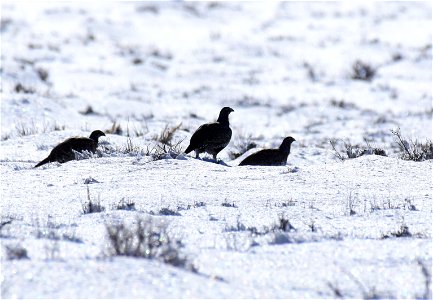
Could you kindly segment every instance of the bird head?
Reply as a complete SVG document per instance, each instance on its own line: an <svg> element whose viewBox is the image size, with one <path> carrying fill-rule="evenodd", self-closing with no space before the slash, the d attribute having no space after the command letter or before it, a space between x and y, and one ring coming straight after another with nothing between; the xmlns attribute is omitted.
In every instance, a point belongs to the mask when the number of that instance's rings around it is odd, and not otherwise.
<svg viewBox="0 0 433 300"><path fill-rule="evenodd" d="M289 136L290 137L286 137L283 141L279 148L281 150L286 152L290 152L290 148L292 143L295 141L296 141L293 137Z"/></svg>
<svg viewBox="0 0 433 300"><path fill-rule="evenodd" d="M223 124L227 124L228 126L228 117L231 112L235 112L234 111L232 108L228 107L223 107L220 112L217 122L219 122Z"/></svg>
<svg viewBox="0 0 433 300"><path fill-rule="evenodd" d="M234 112L234 110L232 108L228 107L223 107L220 112L220 114L223 114L228 115L232 112Z"/></svg>
<svg viewBox="0 0 433 300"><path fill-rule="evenodd" d="M98 142L99 137L104 136L105 136L105 133L100 130L96 130L92 132L89 138L97 142Z"/></svg>

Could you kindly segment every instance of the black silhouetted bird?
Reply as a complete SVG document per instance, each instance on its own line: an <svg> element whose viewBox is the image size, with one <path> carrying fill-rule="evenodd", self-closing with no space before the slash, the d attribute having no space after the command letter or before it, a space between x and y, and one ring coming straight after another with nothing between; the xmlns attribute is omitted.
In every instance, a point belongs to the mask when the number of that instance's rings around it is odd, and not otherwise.
<svg viewBox="0 0 433 300"><path fill-rule="evenodd" d="M95 153L98 145L98 138L105 135L101 130L96 130L91 133L90 138L84 137L73 137L66 140L53 148L48 157L43 160L33 167L35 168L50 162L58 162L62 163L76 159L75 158L74 151L78 152L87 151Z"/></svg>
<svg viewBox="0 0 433 300"><path fill-rule="evenodd" d="M290 136L284 139L282 143L278 149L265 149L257 152L245 158L239 165L241 166L246 165L269 166L281 166L286 164L288 156L290 152L292 142L296 140Z"/></svg>
<svg viewBox="0 0 433 300"><path fill-rule="evenodd" d="M218 153L227 146L230 141L232 135L232 131L229 125L229 114L235 110L229 107L225 107L221 109L221 110L218 118L216 122L204 124L199 127L194 133L191 138L190 144L185 151L185 153L189 153L194 149L196 153L196 158L199 158L199 153L206 152L212 155L215 161Z"/></svg>

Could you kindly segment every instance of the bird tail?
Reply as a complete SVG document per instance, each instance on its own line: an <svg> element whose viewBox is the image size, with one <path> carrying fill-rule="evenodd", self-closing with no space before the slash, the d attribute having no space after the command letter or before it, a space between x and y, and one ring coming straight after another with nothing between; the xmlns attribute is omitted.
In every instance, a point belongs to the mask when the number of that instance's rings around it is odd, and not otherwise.
<svg viewBox="0 0 433 300"><path fill-rule="evenodd" d="M191 144L190 144L185 151L186 154L190 153L193 149L194 150Z"/></svg>
<svg viewBox="0 0 433 300"><path fill-rule="evenodd" d="M49 156L43 160L33 167L36 168L40 166L50 162L50 158Z"/></svg>

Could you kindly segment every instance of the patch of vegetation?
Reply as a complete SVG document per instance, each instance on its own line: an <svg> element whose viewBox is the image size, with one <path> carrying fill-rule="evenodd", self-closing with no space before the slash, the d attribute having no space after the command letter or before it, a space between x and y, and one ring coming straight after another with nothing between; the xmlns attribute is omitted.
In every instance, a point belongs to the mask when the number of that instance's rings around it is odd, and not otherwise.
<svg viewBox="0 0 433 300"><path fill-rule="evenodd" d="M50 227L46 228L38 227L36 234L37 239L45 239L55 241L66 241L78 243L82 243L82 240L76 237L74 233L63 232L63 233L59 232L59 230L54 228L50 228Z"/></svg>
<svg viewBox="0 0 433 300"><path fill-rule="evenodd" d="M196 113L192 112L189 113L189 118L198 119L199 119L199 117ZM188 132L191 130L187 130Z"/></svg>
<svg viewBox="0 0 433 300"><path fill-rule="evenodd" d="M182 123L179 124L175 126L168 126L170 125L166 124L163 130L161 131L159 135L155 135L152 139L164 145L171 146L173 146L173 138L176 132L179 130L182 125Z"/></svg>
<svg viewBox="0 0 433 300"><path fill-rule="evenodd" d="M318 231L318 228L314 220L312 218L310 222L308 225L309 228L311 232L315 232L314 233Z"/></svg>
<svg viewBox="0 0 433 300"><path fill-rule="evenodd" d="M53 239L51 239L47 241L44 246L45 254L45 259L48 260L60 260L60 249L59 240Z"/></svg>
<svg viewBox="0 0 433 300"><path fill-rule="evenodd" d="M157 143L154 145L147 145L145 149L137 146L133 144L132 139L128 137L127 145L123 148L117 150L125 154L140 155L151 156L153 162L154 161L164 159L174 159L178 157L182 152L181 144L184 140L173 141L173 137L176 132L180 128L182 124L172 127L166 125L159 135L155 135L153 138ZM142 135L145 133L135 130L134 132L136 136ZM129 127L127 131L129 137Z"/></svg>
<svg viewBox="0 0 433 300"><path fill-rule="evenodd" d="M400 52L396 52L392 54L392 60L393 62L397 62L403 59L404 58L403 56Z"/></svg>
<svg viewBox="0 0 433 300"><path fill-rule="evenodd" d="M21 136L26 136L36 134L38 133L38 130L34 122L32 120L32 123L30 127L23 123L16 124L16 126L15 126L18 136L23 137Z"/></svg>
<svg viewBox="0 0 433 300"><path fill-rule="evenodd" d="M242 134L239 134L234 144L234 152L233 150L228 152L229 157L231 160L235 159L239 157L249 150L257 147L257 144L254 142L251 134L246 135Z"/></svg>
<svg viewBox="0 0 433 300"><path fill-rule="evenodd" d="M388 234L384 234L382 237L382 239L386 239L392 237L411 237L413 236L411 232L409 231L409 227L405 224L404 219L400 226L396 231L391 232Z"/></svg>
<svg viewBox="0 0 433 300"><path fill-rule="evenodd" d="M287 232L296 231L296 228L290 223L289 219L284 216L285 215L280 215L278 219L278 221L272 229L271 227L271 231L279 230L282 231Z"/></svg>
<svg viewBox="0 0 433 300"><path fill-rule="evenodd" d="M139 137L144 136L147 132L148 134L149 130L147 124L146 117L143 117L144 121L142 121L140 122L141 128L136 128L135 125L133 129L130 129L130 126L128 125L126 130L126 134L128 137L131 136ZM135 118L137 118L136 116Z"/></svg>
<svg viewBox="0 0 433 300"><path fill-rule="evenodd" d="M182 215L178 212L167 207L168 208L161 208L158 213L158 215L171 216L180 216Z"/></svg>
<svg viewBox="0 0 433 300"><path fill-rule="evenodd" d="M404 218L402 218L397 229L388 233L382 234L382 239L392 238L409 237L413 237L422 239L427 238L431 238L425 233L421 232L417 232L415 233L410 231L408 226L405 222Z"/></svg>
<svg viewBox="0 0 433 300"><path fill-rule="evenodd" d="M230 203L226 200L228 199L225 199L225 200L221 205L225 207L228 207L237 208L236 204L234 202Z"/></svg>
<svg viewBox="0 0 433 300"><path fill-rule="evenodd" d="M226 232L237 232L248 231L254 235L256 235L261 234L257 228L255 227L250 227L243 224L240 220L240 215L237 216L237 221L235 226L226 226L225 231Z"/></svg>
<svg viewBox="0 0 433 300"><path fill-rule="evenodd" d="M270 237L268 244L273 244L277 245L284 244L294 244L307 243L328 241L330 240L339 241L343 240L344 237L342 233L330 234L325 235L321 234L317 234L317 232L301 232L293 231L295 232L274 231Z"/></svg>
<svg viewBox="0 0 433 300"><path fill-rule="evenodd" d="M17 136L21 137L26 136L32 135L40 133L46 133L52 131L60 131L65 130L66 126L57 124L57 122L54 122L54 124L47 123L47 122L42 125L42 128L38 128L35 123L33 119L30 123L31 124L24 123L22 122L15 125L15 129L17 133ZM8 134L7 138L11 138L11 134Z"/></svg>
<svg viewBox="0 0 433 300"><path fill-rule="evenodd" d="M66 227L62 225L55 224L50 216L48 216L48 221L41 223L41 221L38 217L33 220L33 225L36 229L36 232L34 234L37 239L45 239L53 241L67 241L71 242L82 243L82 240L76 237L76 233L74 227L70 226Z"/></svg>
<svg viewBox="0 0 433 300"><path fill-rule="evenodd" d="M143 63L143 59L142 59L138 57L137 57L132 60L132 64L137 65L139 65Z"/></svg>
<svg viewBox="0 0 433 300"><path fill-rule="evenodd" d="M0 227L0 232L2 231L5 226L11 224L13 221L13 219L8 219L6 220L1 220Z"/></svg>
<svg viewBox="0 0 433 300"><path fill-rule="evenodd" d="M135 206L135 202L134 202L131 200L125 200L123 197L114 207L114 209L119 210L123 210L134 211L136 210Z"/></svg>
<svg viewBox="0 0 433 300"><path fill-rule="evenodd" d="M134 145L131 138L129 137L128 137L126 146L125 147L123 151L125 153L130 153L145 155L150 155L152 150L148 147L150 146L146 146L146 150L143 149L138 146Z"/></svg>
<svg viewBox="0 0 433 300"><path fill-rule="evenodd" d="M10 260L14 260L29 259L27 251L26 247L25 249L21 244L15 244L13 245L5 245L6 255L7 259Z"/></svg>
<svg viewBox="0 0 433 300"><path fill-rule="evenodd" d="M383 292L378 291L375 286L368 286L351 272L341 267L339 267L342 273L348 277L358 288L362 295L362 299L396 299L396 296L388 293L384 294ZM427 263L422 259L418 258L416 262L420 268L421 273L424 279L425 285L424 291L422 295L406 295L410 298L417 299L431 299L431 264ZM338 299L354 298L353 294L348 294L343 291L337 283L328 282L328 286L332 293L332 297Z"/></svg>
<svg viewBox="0 0 433 300"><path fill-rule="evenodd" d="M88 105L83 111L79 111L80 114L85 115L99 115L99 113L98 113L94 110L92 106ZM107 130L106 133L108 133Z"/></svg>
<svg viewBox="0 0 433 300"><path fill-rule="evenodd" d="M368 287L358 278L349 271L345 270L346 269L341 269L344 274L354 283L357 285L362 294L362 299L392 299L396 297L391 297L388 295L379 295L376 289L376 287ZM331 290L333 294L333 297L340 299L351 298L354 296L344 295L343 291L339 288L338 284L334 283L328 282L328 286Z"/></svg>
<svg viewBox="0 0 433 300"><path fill-rule="evenodd" d="M371 81L374 77L376 74L376 69L367 63L358 60L353 63L352 67L352 71L351 78L355 80Z"/></svg>
<svg viewBox="0 0 433 300"><path fill-rule="evenodd" d="M60 125L55 122L53 126L52 125L52 130L55 131L62 131L66 129L66 126L64 125ZM46 128L44 128L44 132L48 132L49 130Z"/></svg>
<svg viewBox="0 0 433 300"><path fill-rule="evenodd" d="M93 153L90 151L85 150L80 152L72 149L72 151L74 155L75 160L84 160L94 158L99 156L100 154L100 152L96 151L96 153ZM95 182L87 181L87 183L85 179L85 184L94 183L97 183L97 181Z"/></svg>
<svg viewBox="0 0 433 300"><path fill-rule="evenodd" d="M149 12L154 14L158 14L159 12L159 7L154 5L144 2L142 2L146 4L142 4L139 6L137 6L136 10L139 12Z"/></svg>
<svg viewBox="0 0 433 300"><path fill-rule="evenodd" d="M243 252L247 251L252 248L251 247L260 245L258 243L254 241L254 236L255 234L248 231L246 231L241 234L237 232L227 231L224 235L225 245L225 249L229 251Z"/></svg>
<svg viewBox="0 0 433 300"><path fill-rule="evenodd" d="M270 233L281 232L292 232L296 230L290 222L284 215L280 215L277 222L268 227L268 226L263 227L260 231L256 226L247 226L240 221L240 216L237 217L237 221L235 226L227 226L225 229L226 232L237 232L248 231L254 235L265 235Z"/></svg>
<svg viewBox="0 0 433 300"><path fill-rule="evenodd" d="M175 159L182 154L182 150L181 145L182 141L177 142L177 143L170 146L161 144L151 145L153 144L146 145L143 147L138 146L133 142L132 138L128 137L127 140L126 145L122 147L114 147L108 144L104 144L104 142L100 142L99 146L102 150L103 153L109 155L121 153L122 154L137 157L145 156L149 156L152 160L147 162L155 161L165 159Z"/></svg>
<svg viewBox="0 0 433 300"><path fill-rule="evenodd" d="M181 253L181 249L183 245L181 241L172 238L167 232L166 227L160 224L156 224L152 218L139 218L138 216L134 225L122 223L113 225L111 224L106 224L106 228L109 244L107 250L111 256L127 256L150 259L155 259L174 266L187 269L195 272L196 270L192 264Z"/></svg>
<svg viewBox="0 0 433 300"><path fill-rule="evenodd" d="M331 99L330 103L332 106L344 109L353 109L357 108L355 104L351 103L349 103L343 100Z"/></svg>
<svg viewBox="0 0 433 300"><path fill-rule="evenodd" d="M344 298L343 293L343 291L342 291L337 283L329 282L327 282L327 286L331 289L333 296L336 299L342 299Z"/></svg>
<svg viewBox="0 0 433 300"><path fill-rule="evenodd" d="M268 98L264 99L253 94L245 94L240 98L235 100L235 106L240 107L270 107L272 102L275 100L271 98Z"/></svg>
<svg viewBox="0 0 433 300"><path fill-rule="evenodd" d="M146 133L144 131L135 129L130 132L129 125L126 130L127 141L124 147L115 147L104 145L102 141L100 145L104 153L110 154L114 152L118 152L132 156L150 156L153 161L164 159L175 159L183 152L182 149L181 144L184 140L173 141L173 137L175 133L179 129L182 124L172 127L166 125L159 135L155 135L153 138L156 142L156 144L149 144L141 147L133 143L131 135L142 136ZM117 123L113 121L112 129L106 130L107 133L121 134L125 133ZM143 130L148 131L147 127Z"/></svg>
<svg viewBox="0 0 433 300"><path fill-rule="evenodd" d="M152 158L154 161L164 159L174 159L178 157L181 153L183 153L182 149L181 144L184 140L181 140L177 142L169 145L165 144L158 144L150 151Z"/></svg>
<svg viewBox="0 0 433 300"><path fill-rule="evenodd" d="M128 137L126 143L126 145L122 147L117 147L113 148L112 146L108 145L106 145L102 142L99 143L99 145L103 150L103 152L109 154L119 152L122 154L126 154L132 156L150 156L153 150L148 147L150 146L146 146L146 149L134 144L132 138Z"/></svg>
<svg viewBox="0 0 433 300"><path fill-rule="evenodd" d="M432 280L431 263L426 263L423 259L419 258L418 257L417 262L417 263L421 270L422 275L423 275L425 287L423 295L421 296L414 297L414 298L421 299L432 299L432 293L431 284Z"/></svg>
<svg viewBox="0 0 433 300"><path fill-rule="evenodd" d="M347 199L346 206L348 213L349 216L352 216L356 214L355 207L355 206L358 201L358 197L353 195L351 190Z"/></svg>
<svg viewBox="0 0 433 300"><path fill-rule="evenodd" d="M361 146L353 146L348 142L344 142L344 149L342 150L337 150L336 145L337 140L331 140L330 142L331 146L335 153L335 156L342 161L349 159L357 158L364 155L374 155L387 156L385 150L378 148L372 147L369 142L365 140L367 147L368 148L365 148Z"/></svg>
<svg viewBox="0 0 433 300"><path fill-rule="evenodd" d="M134 125L133 127L135 127L131 129L129 125L129 120L128 122L125 131L122 127L116 120L113 120L112 123L111 127L109 129L105 130L105 133L119 135L125 135L128 137L140 137L145 135L149 130L148 131L146 120L145 122L141 129L137 129ZM135 120L137 117L133 115L134 116L132 116Z"/></svg>
<svg viewBox="0 0 433 300"><path fill-rule="evenodd" d="M90 184L99 183L99 181L90 176L84 180L84 184Z"/></svg>
<svg viewBox="0 0 433 300"><path fill-rule="evenodd" d="M173 54L167 50L164 50L153 46L146 50L148 56L152 56L152 57L164 60L170 60L173 58Z"/></svg>
<svg viewBox="0 0 433 300"><path fill-rule="evenodd" d="M305 61L303 64L303 66L307 73L308 78L313 82L316 82L318 78L318 77L315 71L313 66L309 63Z"/></svg>
<svg viewBox="0 0 433 300"><path fill-rule="evenodd" d="M105 211L105 207L101 205L99 195L97 200L92 200L90 196L89 186L87 184L87 201L82 204L82 208L83 214L97 213Z"/></svg>
<svg viewBox="0 0 433 300"><path fill-rule="evenodd" d="M49 77L49 73L46 69L39 67L41 68L36 68L35 70L37 74L41 81L46 82L47 82Z"/></svg>
<svg viewBox="0 0 433 300"><path fill-rule="evenodd" d="M281 173L284 174L296 173L300 171L300 168L296 166L287 166L287 169Z"/></svg>
<svg viewBox="0 0 433 300"><path fill-rule="evenodd" d="M423 161L433 159L433 140L428 140L424 143L418 142L417 140L413 141L409 141L401 136L401 132L399 127L397 130L391 130L392 134L395 136L395 140L401 152L400 157L405 160L419 161Z"/></svg>
<svg viewBox="0 0 433 300"><path fill-rule="evenodd" d="M285 202L283 202L278 206L283 207L291 207L296 205L296 201L291 198Z"/></svg>
<svg viewBox="0 0 433 300"><path fill-rule="evenodd" d="M21 83L17 83L14 87L14 91L17 93L20 93L31 94L35 93L35 89L32 87L25 86L25 85Z"/></svg>
<svg viewBox="0 0 433 300"><path fill-rule="evenodd" d="M239 214L235 225L228 226L226 225L224 232L231 233L231 237L236 237L235 233L239 233L239 238L250 239L249 246L255 246L265 244L276 245L292 243L296 244L303 243L320 242L326 240L332 240L339 241L343 240L344 235L340 232L331 234L327 234L319 233L320 229L313 220L308 225L310 231L300 231L294 227L286 216L282 215L279 216L277 221L268 226L257 227L255 226L248 226L241 222Z"/></svg>
<svg viewBox="0 0 433 300"><path fill-rule="evenodd" d="M84 214L97 213L105 211L105 207L103 207L100 203L99 198L98 201L89 201L85 203L82 205L82 209Z"/></svg>
<svg viewBox="0 0 433 300"><path fill-rule="evenodd" d="M189 204L185 207L182 207L178 206L178 210L189 210L193 208L197 208L206 206L206 203L202 202L203 201L197 202L193 201L195 202L193 204Z"/></svg>
<svg viewBox="0 0 433 300"><path fill-rule="evenodd" d="M5 133L1 135L1 141L5 141L11 138L11 134L9 133Z"/></svg>
<svg viewBox="0 0 433 300"><path fill-rule="evenodd" d="M416 211L418 210L414 204L412 202L413 199L409 198L405 198L404 201L405 201L404 206L405 209L412 211Z"/></svg>
<svg viewBox="0 0 433 300"><path fill-rule="evenodd" d="M414 204L413 203L413 198L406 197L403 202L400 201L399 203L391 202L391 199L389 198L385 200L380 203L374 199L370 201L370 212L382 210L397 209L402 209L412 211L416 211L418 210ZM366 209L364 209L365 213Z"/></svg>
<svg viewBox="0 0 433 300"><path fill-rule="evenodd" d="M123 135L123 131L124 132L121 127L120 124L118 124L115 120L112 124L111 128L107 130L105 130L105 133L119 135Z"/></svg>

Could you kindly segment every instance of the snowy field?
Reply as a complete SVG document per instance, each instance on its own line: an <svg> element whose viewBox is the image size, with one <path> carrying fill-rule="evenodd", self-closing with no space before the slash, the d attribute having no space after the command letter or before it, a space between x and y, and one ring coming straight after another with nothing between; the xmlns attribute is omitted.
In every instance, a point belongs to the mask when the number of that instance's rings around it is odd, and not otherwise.
<svg viewBox="0 0 433 300"><path fill-rule="evenodd" d="M432 232L432 159L419 162L403 159L392 130L398 130L409 141L432 139L432 8L429 2L343 3L138 2L74 3L39 2L34 4L2 2L1 31L1 298L414 298L431 298ZM229 118L233 134L231 142L219 155L217 164L206 154L199 160L183 153L193 132L203 123L214 121L224 105L235 109ZM63 164L51 163L34 170L33 165L45 158L56 144L72 136L87 136L96 128L106 132L96 154ZM241 160L258 149L278 147L285 136L296 138L286 167L237 167ZM367 155L341 161L329 141L343 157L348 144L356 149L381 148L389 156Z"/></svg>

